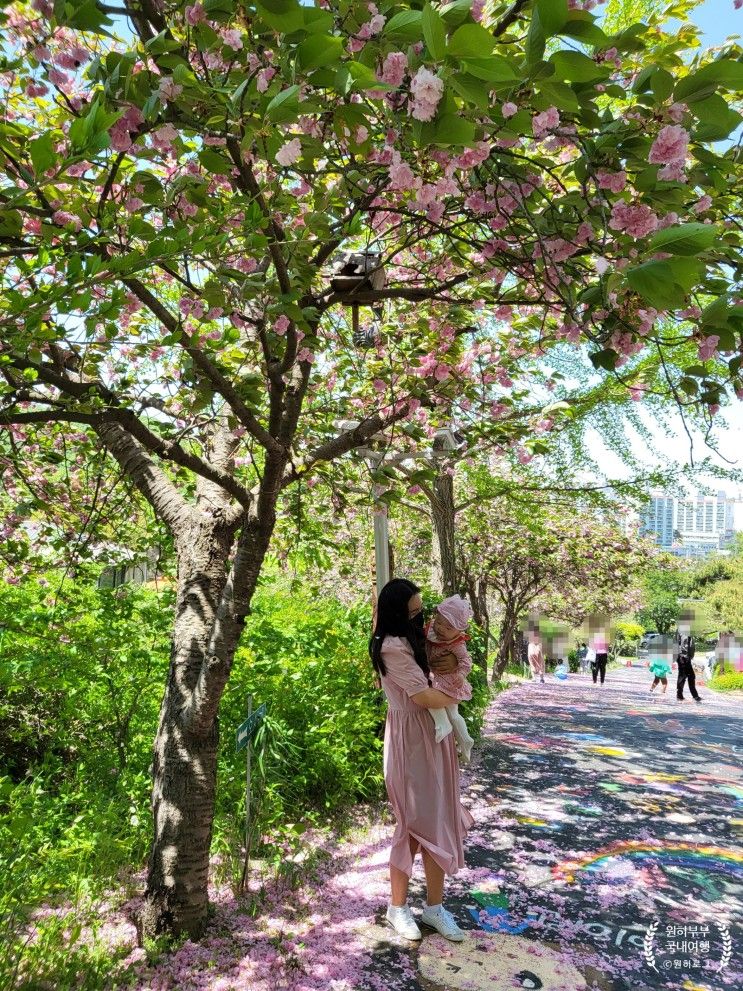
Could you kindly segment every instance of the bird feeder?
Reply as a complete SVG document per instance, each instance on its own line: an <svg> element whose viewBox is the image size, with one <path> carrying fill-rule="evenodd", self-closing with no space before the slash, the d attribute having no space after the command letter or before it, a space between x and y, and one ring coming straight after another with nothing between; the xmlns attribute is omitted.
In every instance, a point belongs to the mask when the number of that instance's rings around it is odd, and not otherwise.
<svg viewBox="0 0 743 991"><path fill-rule="evenodd" d="M373 300L363 298L365 293L382 289L386 282L381 251L367 249L358 251L342 251L335 256L330 285L339 302L352 307L352 329L354 343L358 346L370 346L373 342L373 336L359 330L359 305L371 304L375 315L379 319L378 311L373 308Z"/></svg>

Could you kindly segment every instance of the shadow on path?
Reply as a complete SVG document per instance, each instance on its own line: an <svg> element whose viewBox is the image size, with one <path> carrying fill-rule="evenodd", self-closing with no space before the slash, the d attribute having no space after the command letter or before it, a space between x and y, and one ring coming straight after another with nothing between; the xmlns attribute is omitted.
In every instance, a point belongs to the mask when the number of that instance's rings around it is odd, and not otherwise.
<svg viewBox="0 0 743 991"><path fill-rule="evenodd" d="M367 938L375 958L365 989L504 991L512 989L639 991L650 989L713 989L743 985L743 845L743 717L739 702L703 690L704 704L677 703L670 685L668 696L650 697L648 672L635 668L609 672L605 686L594 686L587 677L572 674L566 682L522 685L499 696L491 707L478 757L465 776L465 799L477 820L467 845L467 868L447 884L447 903L469 934L459 946L429 934L415 947L383 928L381 912ZM417 874L410 895L415 912L424 903L421 880Z"/></svg>

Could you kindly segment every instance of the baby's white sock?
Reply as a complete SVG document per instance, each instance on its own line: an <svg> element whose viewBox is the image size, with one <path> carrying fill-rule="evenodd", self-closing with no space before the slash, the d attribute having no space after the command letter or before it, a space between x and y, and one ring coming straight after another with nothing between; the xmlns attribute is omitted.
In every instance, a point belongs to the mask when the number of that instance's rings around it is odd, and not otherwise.
<svg viewBox="0 0 743 991"><path fill-rule="evenodd" d="M447 714L447 708L428 709L434 722L435 728L435 739L438 744L448 735L452 732L452 725Z"/></svg>

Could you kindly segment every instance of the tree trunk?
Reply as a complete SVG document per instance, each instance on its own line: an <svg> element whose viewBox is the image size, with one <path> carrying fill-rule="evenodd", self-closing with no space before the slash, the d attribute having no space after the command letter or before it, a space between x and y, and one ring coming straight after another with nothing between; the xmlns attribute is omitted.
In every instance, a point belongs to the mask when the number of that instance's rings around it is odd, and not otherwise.
<svg viewBox="0 0 743 991"><path fill-rule="evenodd" d="M212 824L215 803L217 751L219 734L216 717L205 733L185 719L200 674L228 574L228 559L233 539L219 532L218 524L207 525L195 523L186 528L177 544L178 566L178 588L169 672L154 747L152 808L154 824L154 839L150 854L145 904L141 920L143 934L151 937L163 932L186 933L193 938L200 936L207 914L207 887Z"/></svg>
<svg viewBox="0 0 743 991"><path fill-rule="evenodd" d="M517 616L512 604L508 603L505 607L505 613L500 627L499 642L499 648L493 665L492 680L497 681L511 659L513 651L513 645Z"/></svg>
<svg viewBox="0 0 743 991"><path fill-rule="evenodd" d="M453 476L443 472L436 477L433 487L435 498L431 503L433 531L433 551L432 584L436 590L440 590L445 598L459 592L459 578L456 563L454 486Z"/></svg>

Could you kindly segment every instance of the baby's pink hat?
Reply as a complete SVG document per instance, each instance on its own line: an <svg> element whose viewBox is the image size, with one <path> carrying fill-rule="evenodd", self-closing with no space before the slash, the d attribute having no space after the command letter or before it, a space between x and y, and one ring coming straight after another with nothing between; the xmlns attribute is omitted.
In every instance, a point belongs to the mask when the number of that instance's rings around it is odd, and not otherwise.
<svg viewBox="0 0 743 991"><path fill-rule="evenodd" d="M438 605L437 610L453 627L459 630L465 630L471 616L471 607L467 600L458 596L452 596L444 600Z"/></svg>

